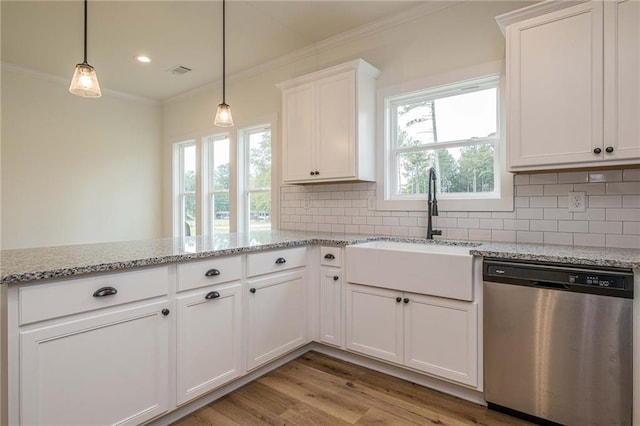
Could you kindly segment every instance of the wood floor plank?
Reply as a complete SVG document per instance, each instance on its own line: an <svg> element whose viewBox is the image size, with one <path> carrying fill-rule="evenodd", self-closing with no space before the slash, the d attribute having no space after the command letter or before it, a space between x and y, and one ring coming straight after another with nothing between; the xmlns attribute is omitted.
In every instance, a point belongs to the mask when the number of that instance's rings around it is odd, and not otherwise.
<svg viewBox="0 0 640 426"><path fill-rule="evenodd" d="M390 376L315 352L308 353L278 368L177 422L176 426L204 426L209 425L232 426L273 425L304 426L390 425L497 426L531 425L530 423L491 411L485 407Z"/></svg>

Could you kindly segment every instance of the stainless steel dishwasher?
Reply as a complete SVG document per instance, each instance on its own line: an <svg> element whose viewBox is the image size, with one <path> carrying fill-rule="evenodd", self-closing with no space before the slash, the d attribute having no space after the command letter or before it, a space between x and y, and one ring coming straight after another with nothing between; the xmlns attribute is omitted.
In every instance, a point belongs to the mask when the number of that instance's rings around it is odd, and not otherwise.
<svg viewBox="0 0 640 426"><path fill-rule="evenodd" d="M483 264L485 397L490 408L533 420L551 422L568 425L632 425L632 320L633 274L631 270L596 267L552 265L495 259L485 259Z"/></svg>

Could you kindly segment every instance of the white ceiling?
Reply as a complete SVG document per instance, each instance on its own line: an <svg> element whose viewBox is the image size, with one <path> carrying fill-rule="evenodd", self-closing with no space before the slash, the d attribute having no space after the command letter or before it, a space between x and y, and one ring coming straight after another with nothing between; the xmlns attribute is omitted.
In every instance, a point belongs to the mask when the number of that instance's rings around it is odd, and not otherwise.
<svg viewBox="0 0 640 426"><path fill-rule="evenodd" d="M101 1L89 1L88 12L89 29L88 63L96 67L101 87L156 100L162 100L221 79L221 36L222 5L219 0L125 1L121 0ZM308 1L229 0L227 4L227 75L251 68L344 32L387 19L434 2L393 0L359 1L334 0ZM83 60L83 1L20 1L1 0L1 52L2 62L64 78L71 78L74 66ZM181 64L193 70L183 75L172 75L165 70ZM135 56L145 54L153 58L150 64L137 63Z"/></svg>

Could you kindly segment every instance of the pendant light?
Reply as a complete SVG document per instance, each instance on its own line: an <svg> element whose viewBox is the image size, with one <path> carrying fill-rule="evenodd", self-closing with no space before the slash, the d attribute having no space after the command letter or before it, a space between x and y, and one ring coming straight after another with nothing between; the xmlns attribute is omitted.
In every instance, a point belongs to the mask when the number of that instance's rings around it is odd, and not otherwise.
<svg viewBox="0 0 640 426"><path fill-rule="evenodd" d="M93 98L97 98L101 96L101 92L96 73L93 67L87 63L87 0L84 0L84 61L81 63L76 65L69 90L72 94L84 97Z"/></svg>
<svg viewBox="0 0 640 426"><path fill-rule="evenodd" d="M226 63L225 22L225 17L226 1L222 0L222 33L223 31L222 40L223 44L222 49L222 102L218 105L214 121L214 125L221 127L229 127L233 126L233 121L230 106L225 101L225 97L226 81L225 77Z"/></svg>

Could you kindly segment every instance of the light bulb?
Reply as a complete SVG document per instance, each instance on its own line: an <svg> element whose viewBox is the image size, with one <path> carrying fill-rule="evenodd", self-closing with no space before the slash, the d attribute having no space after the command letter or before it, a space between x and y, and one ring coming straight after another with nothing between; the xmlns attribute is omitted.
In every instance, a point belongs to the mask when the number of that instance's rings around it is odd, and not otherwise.
<svg viewBox="0 0 640 426"><path fill-rule="evenodd" d="M214 121L214 125L221 127L229 127L233 126L233 121L231 113L231 110L229 105L223 102L223 103L219 104L217 108L216 115Z"/></svg>
<svg viewBox="0 0 640 426"><path fill-rule="evenodd" d="M92 98L97 98L101 96L101 92L97 76L93 67L86 63L82 63L76 65L69 91L75 95Z"/></svg>

